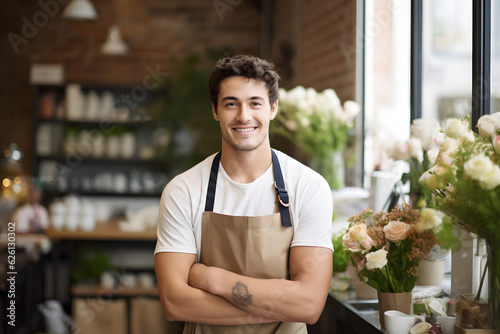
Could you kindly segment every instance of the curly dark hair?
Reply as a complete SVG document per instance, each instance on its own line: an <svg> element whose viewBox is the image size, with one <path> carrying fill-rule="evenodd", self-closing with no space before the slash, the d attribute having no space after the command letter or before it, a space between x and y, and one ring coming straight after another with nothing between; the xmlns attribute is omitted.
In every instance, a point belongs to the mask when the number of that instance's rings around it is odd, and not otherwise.
<svg viewBox="0 0 500 334"><path fill-rule="evenodd" d="M215 108L218 106L218 97L220 90L220 83L225 79L232 76L242 76L251 79L261 80L267 84L270 106L278 99L279 91L279 81L280 77L277 72L275 65L271 62L254 56L246 55L238 55L231 57L225 57L218 60L215 65L215 69L212 73L209 79L209 90L210 98Z"/></svg>

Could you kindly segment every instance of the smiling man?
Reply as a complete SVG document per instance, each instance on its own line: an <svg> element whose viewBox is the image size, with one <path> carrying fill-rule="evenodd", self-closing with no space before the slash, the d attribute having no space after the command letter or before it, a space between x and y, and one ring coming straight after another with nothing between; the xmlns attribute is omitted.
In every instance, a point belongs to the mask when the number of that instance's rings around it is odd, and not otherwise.
<svg viewBox="0 0 500 334"><path fill-rule="evenodd" d="M171 321L186 321L183 333L307 333L306 323L315 323L323 310L329 287L332 271L331 221L332 213L331 191L326 181L317 173L281 152L270 148L269 125L278 111L279 76L272 63L252 56L236 56L220 59L208 82L214 119L220 123L222 141L221 150L172 180L163 191L159 213L158 238L155 253L155 265L160 297L166 318Z"/></svg>

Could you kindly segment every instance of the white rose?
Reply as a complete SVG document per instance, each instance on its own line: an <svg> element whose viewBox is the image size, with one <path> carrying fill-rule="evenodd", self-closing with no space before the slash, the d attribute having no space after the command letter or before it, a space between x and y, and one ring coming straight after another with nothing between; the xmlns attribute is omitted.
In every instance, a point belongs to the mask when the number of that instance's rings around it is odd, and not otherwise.
<svg viewBox="0 0 500 334"><path fill-rule="evenodd" d="M489 115L485 115L479 118L478 122L476 126L478 128L478 132L480 136L487 138L497 134L497 131L500 127L500 112L496 112L496 113Z"/></svg>
<svg viewBox="0 0 500 334"><path fill-rule="evenodd" d="M433 229L442 224L442 218L439 216L437 211L433 209L429 208L425 208L421 210L420 216L418 221L415 225L415 230L416 228L417 232L421 233L425 231Z"/></svg>
<svg viewBox="0 0 500 334"><path fill-rule="evenodd" d="M434 165L432 168L422 174L419 180L419 183L423 183L425 184L432 189L436 189L445 187L444 186L443 181L439 182L437 176L445 174L447 170L448 169L438 165Z"/></svg>
<svg viewBox="0 0 500 334"><path fill-rule="evenodd" d="M328 105L332 107L333 108L337 107L341 105L340 100L337 95L335 91L332 89L325 89L322 93L323 96L326 100Z"/></svg>
<svg viewBox="0 0 500 334"><path fill-rule="evenodd" d="M448 155L449 154L456 152L459 146L458 142L456 139L450 138L445 138L441 144L441 147L442 151L446 151Z"/></svg>
<svg viewBox="0 0 500 334"><path fill-rule="evenodd" d="M387 254L388 252L384 249L380 249L380 250L373 252L367 254L366 257L367 262L366 263L366 268L371 270L374 269L380 269L384 267L387 263Z"/></svg>
<svg viewBox="0 0 500 334"><path fill-rule="evenodd" d="M410 154L409 149L407 143L399 143L393 147L389 153L389 155L392 159L406 161L410 159Z"/></svg>
<svg viewBox="0 0 500 334"><path fill-rule="evenodd" d="M457 139L462 138L468 141L474 141L474 137L473 132L469 129L469 125L467 121L463 119L451 118L446 120L446 126L444 131L447 136Z"/></svg>
<svg viewBox="0 0 500 334"><path fill-rule="evenodd" d="M421 183L426 184L429 188L433 189L433 190L438 188L438 185L436 175L432 173L433 169L431 167L431 170L429 170L423 173L419 179L419 183Z"/></svg>
<svg viewBox="0 0 500 334"><path fill-rule="evenodd" d="M420 118L418 119L414 119L410 127L410 131L411 137L418 138L421 142L423 149L429 150L436 145L434 139L436 135L440 129L438 121L434 119L428 119Z"/></svg>
<svg viewBox="0 0 500 334"><path fill-rule="evenodd" d="M427 153L428 158L431 165L434 165L436 161L437 155L438 157L439 150L438 148L434 148L430 150Z"/></svg>
<svg viewBox="0 0 500 334"><path fill-rule="evenodd" d="M358 114L360 112L361 108L359 104L353 101L348 100L343 105L346 118L350 124Z"/></svg>
<svg viewBox="0 0 500 334"><path fill-rule="evenodd" d="M448 138L444 133L444 132L439 131L441 132L436 133L436 134L433 140L435 143L436 144L439 146L444 142L444 140Z"/></svg>
<svg viewBox="0 0 500 334"><path fill-rule="evenodd" d="M473 157L464 163L464 170L465 174L472 179L477 180L482 188L486 190L491 190L500 185L500 168L491 161L488 157L483 154L478 155Z"/></svg>
<svg viewBox="0 0 500 334"><path fill-rule="evenodd" d="M423 160L423 150L421 141L417 138L410 138L409 142L408 140L408 144L410 155L411 157L415 158L420 162L424 161Z"/></svg>

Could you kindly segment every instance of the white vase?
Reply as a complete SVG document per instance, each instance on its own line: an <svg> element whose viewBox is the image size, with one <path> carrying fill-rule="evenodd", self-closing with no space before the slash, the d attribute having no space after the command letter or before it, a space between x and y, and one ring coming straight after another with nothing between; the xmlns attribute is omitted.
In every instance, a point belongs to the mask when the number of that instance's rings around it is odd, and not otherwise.
<svg viewBox="0 0 500 334"><path fill-rule="evenodd" d="M415 284L417 285L432 286L441 286L443 282L444 274L444 269L445 261L443 260L432 261L428 260L421 260L419 263L419 278Z"/></svg>

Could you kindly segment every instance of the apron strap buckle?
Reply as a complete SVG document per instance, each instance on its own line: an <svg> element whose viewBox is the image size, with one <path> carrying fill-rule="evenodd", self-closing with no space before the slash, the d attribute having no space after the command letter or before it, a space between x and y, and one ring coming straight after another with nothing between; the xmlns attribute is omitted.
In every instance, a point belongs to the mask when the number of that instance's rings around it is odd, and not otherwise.
<svg viewBox="0 0 500 334"><path fill-rule="evenodd" d="M285 207L289 207L290 206L289 201L289 199L287 191L284 189L280 189L277 185L275 180L274 185L277 190L278 194L278 199L281 204ZM283 196L284 201L280 198Z"/></svg>

